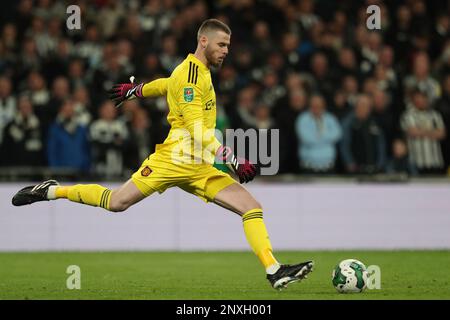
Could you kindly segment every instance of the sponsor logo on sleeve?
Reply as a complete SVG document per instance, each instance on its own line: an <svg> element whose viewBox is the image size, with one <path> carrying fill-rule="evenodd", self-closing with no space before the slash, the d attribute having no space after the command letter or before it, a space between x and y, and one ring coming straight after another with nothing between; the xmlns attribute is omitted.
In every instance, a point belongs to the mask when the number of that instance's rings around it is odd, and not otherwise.
<svg viewBox="0 0 450 320"><path fill-rule="evenodd" d="M194 98L194 91L192 87L188 87L184 88L184 101L187 102L192 102Z"/></svg>

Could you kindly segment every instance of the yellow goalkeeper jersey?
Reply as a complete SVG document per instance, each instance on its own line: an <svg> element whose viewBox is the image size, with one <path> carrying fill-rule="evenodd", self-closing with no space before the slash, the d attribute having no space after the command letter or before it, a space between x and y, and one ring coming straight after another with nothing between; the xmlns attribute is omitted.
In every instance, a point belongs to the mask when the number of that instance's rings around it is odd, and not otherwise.
<svg viewBox="0 0 450 320"><path fill-rule="evenodd" d="M161 165L161 162L171 162L181 166L203 163L213 164L215 153L221 144L215 136L214 131L216 124L216 96L212 82L210 70L197 58L193 54L189 54L185 60L175 69L167 80L160 80L158 86L152 88L144 86L143 91L144 96L149 96L153 94L163 93L165 85L169 111L167 119L171 127L169 134L163 143L156 146L155 153L150 156L150 161Z"/></svg>

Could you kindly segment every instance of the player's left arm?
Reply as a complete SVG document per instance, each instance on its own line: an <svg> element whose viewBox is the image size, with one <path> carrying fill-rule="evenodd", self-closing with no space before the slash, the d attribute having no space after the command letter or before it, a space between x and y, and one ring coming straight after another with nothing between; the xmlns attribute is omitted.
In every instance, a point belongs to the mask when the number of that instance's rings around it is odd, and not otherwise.
<svg viewBox="0 0 450 320"><path fill-rule="evenodd" d="M196 143L202 147L202 150L206 150L214 154L216 153L221 144L214 135L214 130L206 127L203 117L203 106L202 102L203 92L201 85L184 82L179 86L176 93L177 97L177 103L184 122L184 127L189 132L190 136Z"/></svg>
<svg viewBox="0 0 450 320"><path fill-rule="evenodd" d="M143 83L137 84L134 83L134 75L130 79L130 83L122 83L116 84L108 91L110 95L109 96L113 101L115 103L116 107L120 107L123 102L127 100L131 100L137 98L145 98L149 97L152 98L161 96L165 96L167 93L167 88L168 78L160 78L147 83Z"/></svg>
<svg viewBox="0 0 450 320"><path fill-rule="evenodd" d="M185 126L193 140L202 146L202 150L207 149L207 152L211 152L220 163L225 163L230 169L239 179L240 183L245 183L254 179L258 172L257 167L246 159L237 158L232 151L230 147L221 144L214 135L214 130L206 127L203 118L203 106L202 101L203 91L200 85L189 83L183 83L178 90L178 105L184 120Z"/></svg>

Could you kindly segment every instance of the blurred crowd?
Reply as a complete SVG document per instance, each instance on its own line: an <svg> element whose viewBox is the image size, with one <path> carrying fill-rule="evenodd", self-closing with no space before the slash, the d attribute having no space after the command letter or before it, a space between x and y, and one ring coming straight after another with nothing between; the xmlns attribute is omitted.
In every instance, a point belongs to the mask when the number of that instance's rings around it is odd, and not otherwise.
<svg viewBox="0 0 450 320"><path fill-rule="evenodd" d="M112 178L134 171L165 137L169 129L166 119L168 110L165 98L127 101L119 110L108 100L106 92L114 83L127 82L133 74L140 83L169 75L188 53L195 51L197 30L203 20L212 17L220 19L232 28L230 53L221 69L212 73L217 96L217 127L222 130L229 128L280 129L280 173L345 174L403 173L413 175L446 173L450 165L450 32L449 2L417 0L392 1L262 0L195 1L179 0L98 0L86 1L20 0L3 4L0 21L0 166L47 166L51 168L71 168ZM69 30L66 25L67 7L73 3L81 7L81 29ZM380 7L381 30L367 29L367 7L373 4Z"/></svg>

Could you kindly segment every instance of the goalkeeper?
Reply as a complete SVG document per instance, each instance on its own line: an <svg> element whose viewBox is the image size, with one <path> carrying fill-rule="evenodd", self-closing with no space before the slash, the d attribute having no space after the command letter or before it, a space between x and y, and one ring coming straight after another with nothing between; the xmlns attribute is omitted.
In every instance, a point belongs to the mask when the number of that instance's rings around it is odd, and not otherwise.
<svg viewBox="0 0 450 320"><path fill-rule="evenodd" d="M249 244L266 270L267 278L275 289L285 288L289 283L303 279L312 270L313 262L308 261L294 265L282 265L275 259L267 231L264 223L262 206L254 198L241 184L251 181L257 173L257 167L245 159L237 159L230 148L221 144L213 134L216 123L216 99L210 72L210 67L220 67L228 53L231 31L227 25L215 19L210 19L203 22L197 33L198 46L194 54L190 54L173 72L169 78L161 78L145 84L124 83L114 85L110 92L112 100L119 106L127 99L163 96L167 96L169 111L167 119L172 128L163 143L157 145L154 153L149 156L127 182L117 189L111 190L97 184L61 186L54 180L48 180L37 185L24 188L13 197L12 204L19 206L45 200L64 199L83 204L100 207L113 212L123 211L155 192L162 193L168 188L176 186L208 202L212 202L238 214L242 217L244 231ZM215 160L226 164L239 179L240 185L228 174L212 167Z"/></svg>

